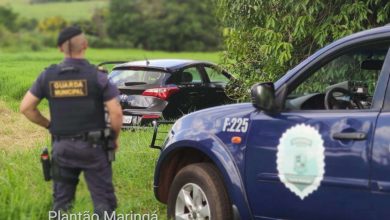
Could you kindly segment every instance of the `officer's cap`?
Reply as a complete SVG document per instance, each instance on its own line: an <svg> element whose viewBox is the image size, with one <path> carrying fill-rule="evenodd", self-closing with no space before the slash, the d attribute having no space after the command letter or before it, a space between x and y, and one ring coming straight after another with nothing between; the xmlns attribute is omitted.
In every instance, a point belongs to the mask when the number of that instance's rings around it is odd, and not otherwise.
<svg viewBox="0 0 390 220"><path fill-rule="evenodd" d="M82 30L79 28L74 26L70 26L63 29L60 33L57 40L57 46L61 46L63 43L80 34L82 34Z"/></svg>

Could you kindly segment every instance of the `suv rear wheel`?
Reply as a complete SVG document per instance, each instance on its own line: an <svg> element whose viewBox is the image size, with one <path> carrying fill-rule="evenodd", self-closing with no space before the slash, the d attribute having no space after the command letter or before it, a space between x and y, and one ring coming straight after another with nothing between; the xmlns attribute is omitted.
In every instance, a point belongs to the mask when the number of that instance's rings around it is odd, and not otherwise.
<svg viewBox="0 0 390 220"><path fill-rule="evenodd" d="M176 175L170 188L168 199L168 219L183 219L196 220L200 219L209 220L228 220L232 219L232 210L228 195L220 174L216 167L209 163L198 163L189 165L180 170L177 175Z"/></svg>

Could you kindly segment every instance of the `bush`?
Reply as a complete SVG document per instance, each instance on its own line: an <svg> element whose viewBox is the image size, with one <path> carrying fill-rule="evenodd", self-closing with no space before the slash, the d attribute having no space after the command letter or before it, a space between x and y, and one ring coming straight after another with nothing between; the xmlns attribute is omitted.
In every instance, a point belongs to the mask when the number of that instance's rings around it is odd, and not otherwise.
<svg viewBox="0 0 390 220"><path fill-rule="evenodd" d="M22 32L18 35L20 35L20 42L22 42L24 43L20 46L25 45L25 48L34 51L39 51L45 48L46 45L44 45L44 37L42 37L39 33L35 32Z"/></svg>
<svg viewBox="0 0 390 220"><path fill-rule="evenodd" d="M56 17L52 17L46 18L40 21L38 25L38 29L40 32L47 33L57 33L67 26L68 25L67 21L63 18L59 16L54 16Z"/></svg>
<svg viewBox="0 0 390 220"><path fill-rule="evenodd" d="M6 7L0 6L0 25L2 25L7 28L7 29L12 31L16 31L17 29L16 21L18 17L18 14L14 13L10 8Z"/></svg>
<svg viewBox="0 0 390 220"><path fill-rule="evenodd" d="M17 22L18 30L21 31L35 31L37 28L38 24L38 20L33 18L31 19L26 18L22 17L20 18L19 18Z"/></svg>
<svg viewBox="0 0 390 220"><path fill-rule="evenodd" d="M0 39L1 39L0 43L0 47L6 47L12 44L13 38L14 40L13 35L4 25L0 24Z"/></svg>
<svg viewBox="0 0 390 220"><path fill-rule="evenodd" d="M39 33L35 32L23 32L13 33L8 30L8 29L1 25L0 26L0 48L8 48L8 50L20 51L21 50L31 50L36 51L40 50L44 48L44 39Z"/></svg>
<svg viewBox="0 0 390 220"><path fill-rule="evenodd" d="M94 48L131 48L134 46L131 42L126 39L123 39L119 37L118 40L113 40L109 38L101 38L97 36L93 36L89 35L87 36L89 43L89 45Z"/></svg>
<svg viewBox="0 0 390 220"><path fill-rule="evenodd" d="M92 1L90 0L30 0L30 4L35 4L46 3L61 2L75 2L88 1Z"/></svg>

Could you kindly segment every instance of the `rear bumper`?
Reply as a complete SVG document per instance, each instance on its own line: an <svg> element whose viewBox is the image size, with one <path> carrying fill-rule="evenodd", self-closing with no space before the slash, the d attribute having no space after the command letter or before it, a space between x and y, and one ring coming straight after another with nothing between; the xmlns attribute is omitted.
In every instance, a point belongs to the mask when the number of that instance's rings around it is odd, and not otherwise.
<svg viewBox="0 0 390 220"><path fill-rule="evenodd" d="M137 95L121 95L120 100L123 110L123 128L132 128L138 126L143 126L148 124L155 120L161 119L163 110L167 107L168 102L159 98L149 96Z"/></svg>
<svg viewBox="0 0 390 220"><path fill-rule="evenodd" d="M132 128L136 126L140 126L151 125L151 123L155 120L161 119L162 117L162 112L158 112L145 110L123 109L123 124L122 128Z"/></svg>

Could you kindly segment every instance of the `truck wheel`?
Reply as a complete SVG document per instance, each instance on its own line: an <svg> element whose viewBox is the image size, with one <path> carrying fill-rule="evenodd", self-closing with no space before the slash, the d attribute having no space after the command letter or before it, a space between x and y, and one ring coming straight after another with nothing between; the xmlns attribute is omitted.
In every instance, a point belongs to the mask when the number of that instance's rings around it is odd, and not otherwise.
<svg viewBox="0 0 390 220"><path fill-rule="evenodd" d="M229 198L220 174L216 167L209 163L198 163L189 165L180 170L174 179L169 191L168 200L168 219L183 219L196 220L200 219L209 220L228 220L232 219L232 210Z"/></svg>

